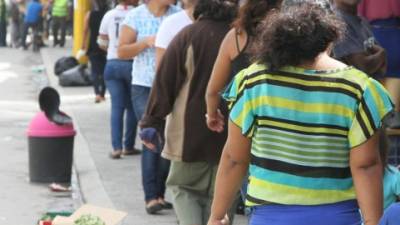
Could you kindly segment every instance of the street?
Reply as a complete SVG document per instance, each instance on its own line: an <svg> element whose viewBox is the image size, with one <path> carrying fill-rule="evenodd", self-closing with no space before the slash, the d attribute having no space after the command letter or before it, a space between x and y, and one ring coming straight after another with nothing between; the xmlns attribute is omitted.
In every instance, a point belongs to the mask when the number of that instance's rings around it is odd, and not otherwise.
<svg viewBox="0 0 400 225"><path fill-rule="evenodd" d="M4 48L0 49L0 124L0 143L3 147L0 156L5 160L0 165L0 198L2 202L0 206L0 225L26 225L35 224L42 214L53 211L72 211L84 203L90 203L98 206L114 208L129 213L122 224L129 225L153 224L162 225L173 225L178 223L173 210L164 210L158 215L151 216L146 214L141 180L140 156L127 156L119 160L111 160L108 155L111 150L110 129L109 119L110 113L110 100L107 94L105 103L95 104L92 87L75 87L63 88L58 85L57 77L52 74L53 64L59 57L69 55L72 50L68 48L43 48L40 54L35 54L30 51L24 51ZM56 196L48 190L48 184L35 184L29 182L27 138L25 134L29 122L39 109L37 98L40 89L49 84L59 91L61 98L61 110L72 116L77 134L74 147L74 168L77 174L77 191L81 196L71 195L62 197ZM236 216L234 224L247 224L245 216ZM171 201L170 195L167 191L166 199ZM137 139L136 147L140 148L140 143Z"/></svg>

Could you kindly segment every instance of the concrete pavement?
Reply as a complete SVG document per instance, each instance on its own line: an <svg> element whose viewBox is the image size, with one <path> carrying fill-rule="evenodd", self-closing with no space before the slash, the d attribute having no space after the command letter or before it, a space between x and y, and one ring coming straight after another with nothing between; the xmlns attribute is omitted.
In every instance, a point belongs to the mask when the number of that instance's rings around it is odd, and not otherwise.
<svg viewBox="0 0 400 225"><path fill-rule="evenodd" d="M145 207L141 179L140 156L127 156L120 160L112 160L107 156L111 150L110 129L110 101L108 95L105 102L98 104L94 103L93 87L68 87L66 88L58 86L58 78L53 75L53 66L56 60L61 57L70 55L72 51L68 47L63 49L57 48L45 48L41 50L43 60L49 79L50 85L59 90L61 97L61 109L73 117L75 126L78 132L75 140L74 163L78 176L79 184L83 199L87 203L94 204L99 206L110 207L128 212L128 215L122 224L129 225L156 224L159 225L173 225L177 224L177 220L173 210L165 210L159 215L150 216L145 211ZM245 218L238 216L234 224L247 224ZM167 200L171 199L167 192ZM139 142L137 139L137 147L140 147Z"/></svg>
<svg viewBox="0 0 400 225"><path fill-rule="evenodd" d="M30 51L23 51L14 49L0 48L0 156L1 160L0 167L0 225L31 225L36 224L41 215L50 210L74 211L72 210L77 207L77 201L69 194L60 196L49 191L48 184L29 183L28 158L28 147L27 143L26 130L30 121L39 110L37 99L38 93L40 89L48 84L47 77L40 69L35 72L31 70L31 66L36 66L43 63L39 54L35 54Z"/></svg>

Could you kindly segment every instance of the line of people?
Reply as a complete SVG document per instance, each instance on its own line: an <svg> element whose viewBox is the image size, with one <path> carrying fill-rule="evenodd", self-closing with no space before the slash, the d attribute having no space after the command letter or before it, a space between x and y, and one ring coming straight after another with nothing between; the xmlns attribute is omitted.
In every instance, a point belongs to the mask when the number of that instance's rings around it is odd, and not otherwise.
<svg viewBox="0 0 400 225"><path fill-rule="evenodd" d="M72 30L72 14L73 2L70 0L10 0L8 5L5 0L0 0L0 46L6 47L8 45L15 48L23 47L26 50L29 46L26 42L28 35L31 34L31 41L30 45L37 45L41 47L45 46L44 39L47 39L51 29L53 38L53 47L57 46L64 47L68 26ZM7 28L9 24L10 30L10 43L7 45Z"/></svg>
<svg viewBox="0 0 400 225"><path fill-rule="evenodd" d="M140 136L144 145L141 152L142 179L146 212L155 214L164 209L171 209L173 205L165 200L165 188L171 189L175 211L180 225L219 225L231 223L240 188L247 207L251 208L250 224L283 224L378 224L385 208L397 200L400 194L400 172L394 167L386 166L387 144L385 140L383 121L394 109L395 105L385 88L376 80L386 74L387 62L386 52L373 37L367 22L356 15L359 1L351 0L265 0L247 0L240 3L236 0L183 0L184 10L176 6L172 0L148 0L141 4L133 0L121 0L115 8L107 12L101 11L102 20L92 12L87 17L87 24L91 44L81 46L89 55L95 74L104 75L105 84L111 95L111 127L112 147L111 158L116 159L124 155L141 153L133 148L137 123L140 127ZM89 45L96 45L107 52L107 62L96 59L101 52L94 54ZM382 219L382 224L396 224L391 211L399 208L395 204ZM394 69L390 74L398 76L400 72Z"/></svg>

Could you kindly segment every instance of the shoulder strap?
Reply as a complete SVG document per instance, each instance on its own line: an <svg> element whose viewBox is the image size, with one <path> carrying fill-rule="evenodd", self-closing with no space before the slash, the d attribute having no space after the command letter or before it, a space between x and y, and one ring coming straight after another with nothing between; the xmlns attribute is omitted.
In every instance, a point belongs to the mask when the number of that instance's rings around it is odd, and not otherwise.
<svg viewBox="0 0 400 225"><path fill-rule="evenodd" d="M235 40L238 53L239 55L241 53L241 49L240 48L238 36L239 36L239 32L236 28L235 31Z"/></svg>

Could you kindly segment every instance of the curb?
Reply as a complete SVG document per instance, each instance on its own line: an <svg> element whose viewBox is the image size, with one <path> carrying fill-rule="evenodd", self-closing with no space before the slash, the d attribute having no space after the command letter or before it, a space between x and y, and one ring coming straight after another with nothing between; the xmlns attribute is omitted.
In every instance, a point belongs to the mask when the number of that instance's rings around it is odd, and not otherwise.
<svg viewBox="0 0 400 225"><path fill-rule="evenodd" d="M74 150L73 174L75 174L71 181L76 180L75 185L72 182L72 188L78 190L72 192L76 194L77 201L80 201L80 204L87 203L103 207L112 208L116 208L105 190L101 179L91 154L89 144L81 132L79 125L75 121L74 126L77 132L75 137ZM67 55L65 54L52 54L50 49L43 48L40 52L45 67L45 71L49 81L49 85L56 89L60 93L61 97L64 93L63 89L58 85L58 81L53 71L54 64L59 57ZM63 106L72 118L76 118L68 103L63 105ZM65 51L63 52L69 54Z"/></svg>

